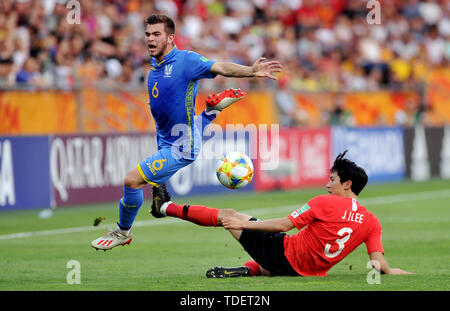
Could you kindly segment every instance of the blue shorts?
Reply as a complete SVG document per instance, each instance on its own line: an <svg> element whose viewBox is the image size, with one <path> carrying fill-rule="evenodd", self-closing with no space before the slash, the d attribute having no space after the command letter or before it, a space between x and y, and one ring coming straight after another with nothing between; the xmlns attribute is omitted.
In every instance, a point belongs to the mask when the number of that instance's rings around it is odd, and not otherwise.
<svg viewBox="0 0 450 311"><path fill-rule="evenodd" d="M148 183L154 186L157 186L162 183L168 180L172 176L179 170L184 167L192 163L193 163L194 159L186 159L180 156L179 159L175 159L173 156L170 148L165 148L158 150L159 151L138 164L137 167L142 178Z"/></svg>

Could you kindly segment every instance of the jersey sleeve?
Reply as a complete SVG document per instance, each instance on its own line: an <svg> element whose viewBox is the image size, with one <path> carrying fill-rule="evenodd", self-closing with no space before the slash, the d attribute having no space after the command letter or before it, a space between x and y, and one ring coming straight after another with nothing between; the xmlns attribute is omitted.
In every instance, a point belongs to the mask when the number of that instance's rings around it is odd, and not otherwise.
<svg viewBox="0 0 450 311"><path fill-rule="evenodd" d="M212 66L217 62L208 59L198 53L192 51L188 51L186 55L185 61L186 61L185 65L187 69L188 77L191 80L198 80L204 78L213 78L217 75L211 71Z"/></svg>
<svg viewBox="0 0 450 311"><path fill-rule="evenodd" d="M368 238L364 241L366 245L368 254L372 253L373 252L378 251L384 254L384 250L382 244L382 228L380 223L378 219L375 217L370 230Z"/></svg>
<svg viewBox="0 0 450 311"><path fill-rule="evenodd" d="M301 207L291 213L288 217L292 222L295 226L299 230L316 219L321 212L324 203L323 198L319 196L319 197L314 198L306 203Z"/></svg>

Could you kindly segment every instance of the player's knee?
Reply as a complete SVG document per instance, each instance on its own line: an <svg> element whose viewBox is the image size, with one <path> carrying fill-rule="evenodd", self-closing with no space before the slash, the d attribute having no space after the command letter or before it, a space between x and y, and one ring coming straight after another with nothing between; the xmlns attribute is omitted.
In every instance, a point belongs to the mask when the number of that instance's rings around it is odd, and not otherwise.
<svg viewBox="0 0 450 311"><path fill-rule="evenodd" d="M234 216L237 212L233 209L222 209L224 210L220 210L221 216L223 217Z"/></svg>
<svg viewBox="0 0 450 311"><path fill-rule="evenodd" d="M137 177L136 174L132 171L128 173L127 174L124 179L124 185L129 188L137 188L141 186L141 180L142 178L138 175Z"/></svg>

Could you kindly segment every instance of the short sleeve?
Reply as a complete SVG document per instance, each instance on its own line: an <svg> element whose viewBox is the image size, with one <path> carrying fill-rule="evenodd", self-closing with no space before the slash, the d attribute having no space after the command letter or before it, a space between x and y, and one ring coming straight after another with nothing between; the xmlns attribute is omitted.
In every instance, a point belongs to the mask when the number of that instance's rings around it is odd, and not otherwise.
<svg viewBox="0 0 450 311"><path fill-rule="evenodd" d="M379 221L376 217L374 217L374 221L372 222L369 234L367 239L364 241L366 245L368 254L372 253L373 252L378 251L384 254L384 250L382 244L382 229L381 225Z"/></svg>
<svg viewBox="0 0 450 311"><path fill-rule="evenodd" d="M215 61L210 60L203 56L198 53L192 51L188 51L186 55L185 61L186 61L185 65L187 69L188 77L191 80L198 80L204 78L213 78L217 75L210 70L215 63Z"/></svg>
<svg viewBox="0 0 450 311"><path fill-rule="evenodd" d="M291 213L288 217L292 222L295 226L299 230L308 224L313 222L318 216L320 214L323 207L323 199L320 195L319 197L314 198L306 203L301 207Z"/></svg>

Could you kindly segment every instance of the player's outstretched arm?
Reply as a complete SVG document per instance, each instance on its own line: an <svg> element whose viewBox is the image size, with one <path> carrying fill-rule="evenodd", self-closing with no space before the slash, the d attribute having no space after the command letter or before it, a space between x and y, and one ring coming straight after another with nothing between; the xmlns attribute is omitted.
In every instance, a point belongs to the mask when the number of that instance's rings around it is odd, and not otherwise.
<svg viewBox="0 0 450 311"><path fill-rule="evenodd" d="M261 57L251 66L246 66L233 63L229 62L218 62L213 65L211 69L213 73L227 77L266 77L277 81L277 77L272 74L277 72L281 72L282 68L281 64L277 61L266 61L267 58Z"/></svg>
<svg viewBox="0 0 450 311"><path fill-rule="evenodd" d="M227 229L241 230L246 229L251 230L271 232L286 232L294 228L293 224L288 217L271 219L262 221L243 221L243 220L233 216L227 216L222 219L222 226Z"/></svg>
<svg viewBox="0 0 450 311"><path fill-rule="evenodd" d="M373 267L378 270L383 274L390 274L394 275L405 274L412 274L411 272L405 271L398 268L390 268L382 252L373 252L369 254L370 260Z"/></svg>

